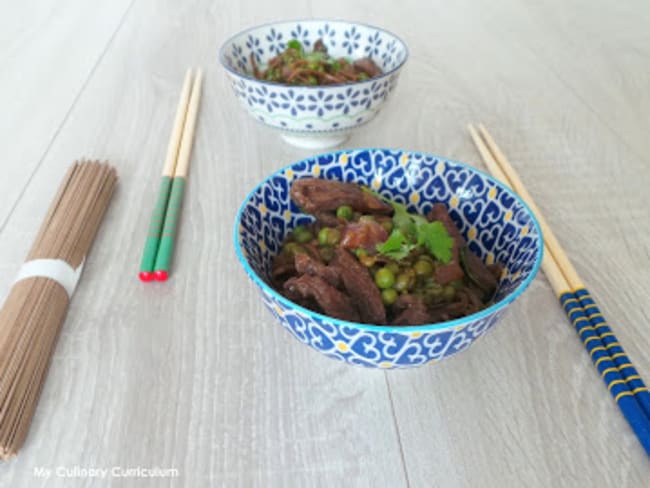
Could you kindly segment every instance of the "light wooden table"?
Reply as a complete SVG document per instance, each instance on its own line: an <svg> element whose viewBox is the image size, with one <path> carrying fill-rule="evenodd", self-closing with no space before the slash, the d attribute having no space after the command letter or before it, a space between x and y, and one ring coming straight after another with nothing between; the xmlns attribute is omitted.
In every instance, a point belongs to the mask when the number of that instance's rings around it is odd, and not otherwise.
<svg viewBox="0 0 650 488"><path fill-rule="evenodd" d="M271 20L317 16L353 19L384 26L404 37L412 52L394 97L378 119L353 136L348 147L387 146L431 152L482 166L465 129L466 122L484 121L509 155L645 378L650 378L650 214L647 201L650 184L650 10L647 0L449 1L442 0L290 1L261 2L118 0L99 2L35 0L0 4L0 296L6 295L69 162L84 155L110 160L119 170L121 181L70 309L28 440L17 460L0 465L0 488L127 486L248 487L648 487L650 462L604 387L541 273L496 329L468 351L442 363L413 370L386 372L360 369L330 360L293 340L263 308L257 292L236 261L230 233L235 212L247 192L267 174L310 153L289 146L240 110L217 60L217 48L226 37L246 27ZM165 284L143 285L135 277L183 74L189 65L202 65L206 71L205 89L173 278ZM177 470L176 478L72 478L79 468L157 467Z"/></svg>

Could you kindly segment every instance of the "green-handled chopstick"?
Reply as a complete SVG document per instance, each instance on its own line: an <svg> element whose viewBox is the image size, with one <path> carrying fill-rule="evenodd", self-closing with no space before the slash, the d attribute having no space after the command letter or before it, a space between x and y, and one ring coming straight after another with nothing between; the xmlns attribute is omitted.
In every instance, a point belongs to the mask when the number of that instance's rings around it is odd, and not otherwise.
<svg viewBox="0 0 650 488"><path fill-rule="evenodd" d="M185 186L188 175L197 117L201 96L202 72L199 68L194 79L178 154L177 162L171 186L171 190L166 209L164 223L154 266L154 278L159 281L165 281L168 277L170 264L173 251L177 227L180 216Z"/></svg>
<svg viewBox="0 0 650 488"><path fill-rule="evenodd" d="M157 201L152 213L140 267L139 278L143 281L148 282L154 279L154 268L167 207L173 179L177 163L178 154L187 112L192 86L192 70L188 69L184 81L167 150Z"/></svg>
<svg viewBox="0 0 650 488"><path fill-rule="evenodd" d="M563 249L516 173L486 129L479 124L480 137L470 124L470 134L489 170L496 179L513 188L530 207L540 223L546 249L542 264L543 269L559 299L568 317L615 401L648 455L650 455L650 394L640 376L606 322Z"/></svg>

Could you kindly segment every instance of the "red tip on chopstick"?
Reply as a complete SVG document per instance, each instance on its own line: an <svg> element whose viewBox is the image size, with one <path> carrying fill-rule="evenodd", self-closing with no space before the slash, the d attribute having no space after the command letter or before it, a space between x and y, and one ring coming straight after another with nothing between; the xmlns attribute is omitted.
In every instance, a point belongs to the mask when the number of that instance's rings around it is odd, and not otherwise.
<svg viewBox="0 0 650 488"><path fill-rule="evenodd" d="M152 272L146 271L141 271L138 276L139 276L140 280L144 282L149 282L153 280L154 280L154 275Z"/></svg>
<svg viewBox="0 0 650 488"><path fill-rule="evenodd" d="M164 270L158 270L154 272L154 276L157 281L166 281L168 278L168 272Z"/></svg>

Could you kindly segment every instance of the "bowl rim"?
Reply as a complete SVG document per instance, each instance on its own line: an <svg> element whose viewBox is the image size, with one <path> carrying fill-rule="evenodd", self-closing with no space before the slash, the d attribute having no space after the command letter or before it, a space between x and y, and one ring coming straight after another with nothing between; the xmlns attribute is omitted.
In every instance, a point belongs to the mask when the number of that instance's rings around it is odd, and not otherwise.
<svg viewBox="0 0 650 488"><path fill-rule="evenodd" d="M265 85L276 87L285 87L293 89L307 89L312 90L353 86L380 80L397 72L402 68L410 56L410 52L407 43L399 36L384 28L361 22L352 21L343 19L327 18L299 18L280 21L273 21L253 26L238 32L230 36L224 41L219 49L219 61L225 70L235 76ZM294 85L257 79L253 76L242 73L230 67L225 61L225 49L234 39L255 30L276 25L293 23L296 22L336 22L365 27L375 29L391 36L398 40L404 47L405 55L401 62L394 68L378 76L360 81L341 83L330 85Z"/></svg>
<svg viewBox="0 0 650 488"><path fill-rule="evenodd" d="M420 151L396 148L376 147L367 148L351 148L317 154L286 165L272 173L255 186L247 195L238 209L234 223L234 242L236 254L245 271L257 286L284 305L301 313L335 325L376 332L399 333L424 332L439 332L446 329L454 329L458 327L477 320L481 320L504 309L521 295L528 288L540 269L544 253L544 241L540 225L532 210L520 196L507 186L484 171L459 161ZM423 156L427 156L457 165L480 174L507 192L527 211L536 230L539 244L533 267L528 277L509 295L487 308L473 314L447 321L429 324L403 326L387 325L377 325L348 321L316 312L300 305L288 299L265 282L251 267L243 253L239 241L239 231L242 215L247 204L258 189L273 178L296 165L312 160L327 156L334 156L338 161L338 156L353 151L398 151Z"/></svg>

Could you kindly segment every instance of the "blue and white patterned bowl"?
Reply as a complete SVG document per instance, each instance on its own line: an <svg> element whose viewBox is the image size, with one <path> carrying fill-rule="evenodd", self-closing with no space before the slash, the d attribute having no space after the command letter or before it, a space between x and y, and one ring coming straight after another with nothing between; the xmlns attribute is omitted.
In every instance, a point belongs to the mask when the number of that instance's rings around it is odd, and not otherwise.
<svg viewBox="0 0 650 488"><path fill-rule="evenodd" d="M395 87L402 67L408 56L408 50L404 42L396 36L382 29L358 23L330 20L299 20L274 23L252 28L235 35L226 41L221 48L219 57L228 74L235 94L245 109L255 118L268 126L282 131L283 136L289 143L303 147L314 148L332 147L346 140L351 130L373 119ZM353 59L370 56L382 70L383 74L367 81L323 86L295 86L258 80L253 77L249 58L252 52L258 64L262 65L285 49L288 40L297 39L309 50L319 38L323 40L330 54L336 57L349 57Z"/></svg>
<svg viewBox="0 0 650 488"><path fill-rule="evenodd" d="M543 242L539 225L530 210L512 191L482 172L463 164L435 156L411 151L383 149L362 149L329 153L309 158L285 167L261 182L246 198L239 210L234 224L234 241L237 255L245 270L259 288L265 305L281 324L300 341L329 356L351 364L383 368L404 368L440 360L465 349L497 323L509 305L526 289L537 273L542 260ZM473 250L488 263L501 262L505 267L494 305L468 317L435 324L416 326L381 326L353 323L329 317L304 308L288 300L269 285L272 259L279 252L284 237L293 227L313 219L301 212L290 199L290 185L296 178L315 177L363 184L398 202L408 204L411 211L427 213L435 202L444 202Z"/></svg>

